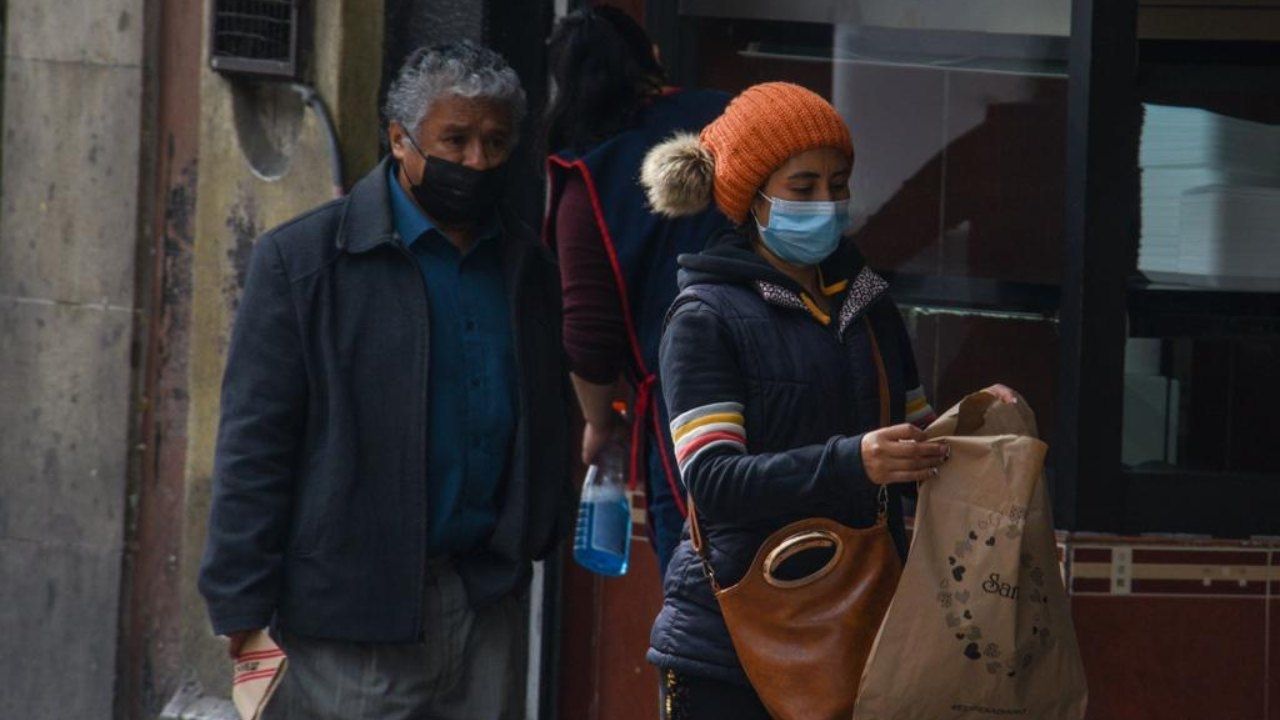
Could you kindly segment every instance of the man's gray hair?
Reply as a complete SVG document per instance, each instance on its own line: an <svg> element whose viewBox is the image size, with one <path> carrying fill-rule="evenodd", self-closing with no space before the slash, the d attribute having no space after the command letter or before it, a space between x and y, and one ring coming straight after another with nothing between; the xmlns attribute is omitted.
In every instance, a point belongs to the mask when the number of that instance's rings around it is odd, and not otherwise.
<svg viewBox="0 0 1280 720"><path fill-rule="evenodd" d="M526 112L526 97L518 76L498 53L467 40L454 43L421 48L410 55L389 88L384 108L384 116L388 122L397 122L414 135L436 98L453 94L465 98L481 98L503 103L510 109L513 125L518 126Z"/></svg>

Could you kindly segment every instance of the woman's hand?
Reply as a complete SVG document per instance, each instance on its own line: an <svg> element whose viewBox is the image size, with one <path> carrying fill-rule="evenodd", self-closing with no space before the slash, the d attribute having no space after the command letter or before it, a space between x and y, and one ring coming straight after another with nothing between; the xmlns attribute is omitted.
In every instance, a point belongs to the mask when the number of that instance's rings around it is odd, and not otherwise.
<svg viewBox="0 0 1280 720"><path fill-rule="evenodd" d="M1017 395L1014 390L1003 384L994 384L983 391L993 395L1001 402L1007 404L1015 404L1018 402Z"/></svg>
<svg viewBox="0 0 1280 720"><path fill-rule="evenodd" d="M591 465L599 454L611 441L616 440L627 443L627 425L623 418L616 413L610 413L605 424L601 425L585 422L582 443L582 460L584 465Z"/></svg>
<svg viewBox="0 0 1280 720"><path fill-rule="evenodd" d="M862 437L861 452L864 468L871 482L879 485L923 481L937 476L939 467L950 458L950 449L945 443L928 441L925 433L914 425L902 424L866 433Z"/></svg>

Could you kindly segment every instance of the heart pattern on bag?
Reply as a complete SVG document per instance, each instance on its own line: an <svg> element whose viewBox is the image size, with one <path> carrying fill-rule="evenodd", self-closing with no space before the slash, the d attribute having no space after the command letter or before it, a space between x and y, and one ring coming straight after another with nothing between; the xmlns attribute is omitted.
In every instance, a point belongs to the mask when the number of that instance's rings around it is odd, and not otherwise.
<svg viewBox="0 0 1280 720"><path fill-rule="evenodd" d="M990 596L991 601L1030 602L1037 608L1048 602L1049 596L1043 590L1046 575L1043 569L1035 564L1031 555L1024 553L1019 556L1019 567L1008 580L1001 580L999 572L974 581L982 592L974 599L967 581L970 567L984 567L980 561L980 553L997 547L1002 539L1016 540L1021 537L1027 508L1013 506L1004 514L994 512L978 520L976 529L970 529L963 538L955 542L954 555L948 556L946 574L940 581L939 605L945 612L945 625L960 643L962 655L969 660L986 660L983 666L989 674L1014 678L1018 672L1031 666L1037 653L1047 649L1053 644L1054 639L1041 614L1037 612L1028 639L1012 652L1005 654L997 643L989 642L982 646L983 633L980 620L975 619L974 606L980 611L982 605L970 606L969 602ZM1019 579L1027 581L1025 589L1016 583ZM951 608L964 605L961 615ZM979 544L980 530L986 537ZM988 571L975 569L973 573L984 573Z"/></svg>

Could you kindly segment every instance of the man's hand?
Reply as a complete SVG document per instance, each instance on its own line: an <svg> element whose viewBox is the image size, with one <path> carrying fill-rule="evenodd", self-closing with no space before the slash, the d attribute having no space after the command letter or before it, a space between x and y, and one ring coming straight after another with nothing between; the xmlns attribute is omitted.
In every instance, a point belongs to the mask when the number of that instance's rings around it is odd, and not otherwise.
<svg viewBox="0 0 1280 720"><path fill-rule="evenodd" d="M893 483L920 482L937 476L939 467L950 458L950 449L945 443L928 441L925 432L910 424L901 424L867 433L862 437L861 446L862 461L868 477L872 482L881 485Z"/></svg>
<svg viewBox="0 0 1280 720"><path fill-rule="evenodd" d="M233 660L238 659L244 644L254 633L259 632L259 630L243 630L231 632L227 635L228 643L228 655Z"/></svg>

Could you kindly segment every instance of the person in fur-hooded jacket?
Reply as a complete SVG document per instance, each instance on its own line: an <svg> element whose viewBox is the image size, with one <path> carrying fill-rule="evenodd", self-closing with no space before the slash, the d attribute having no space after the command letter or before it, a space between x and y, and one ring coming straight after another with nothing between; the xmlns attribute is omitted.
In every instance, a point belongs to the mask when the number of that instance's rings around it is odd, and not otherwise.
<svg viewBox="0 0 1280 720"><path fill-rule="evenodd" d="M696 507L709 562L721 588L739 581L765 538L787 524L810 517L827 517L850 527L868 527L877 520L879 488L889 486L888 525L901 554L905 552L899 488L934 477L950 454L945 444L927 441L921 429L935 417L920 382L906 329L881 277L866 266L857 248L845 237L854 151L848 127L827 100L797 85L773 82L747 88L699 135L683 133L654 148L645 158L641 178L653 208L672 217L699 212L712 201L738 226L723 233L703 252L678 258L680 294L670 312L660 351L660 368L678 469ZM664 605L653 627L648 659L663 671L663 718L768 718L768 713L742 671L718 605L686 528L664 580ZM880 383L874 354L878 352L886 370L892 425L880 428ZM990 390L1007 401L1013 396L1003 385Z"/></svg>

